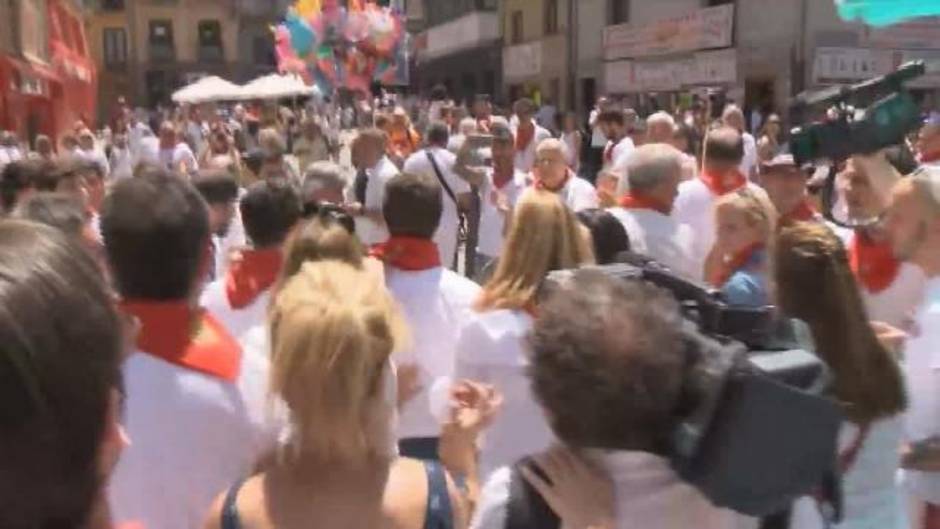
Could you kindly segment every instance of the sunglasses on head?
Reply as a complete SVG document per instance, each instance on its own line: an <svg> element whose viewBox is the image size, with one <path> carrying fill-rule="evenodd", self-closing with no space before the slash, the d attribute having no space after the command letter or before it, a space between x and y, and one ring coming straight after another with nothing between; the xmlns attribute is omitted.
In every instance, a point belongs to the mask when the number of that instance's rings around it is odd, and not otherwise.
<svg viewBox="0 0 940 529"><path fill-rule="evenodd" d="M338 224L351 234L355 234L355 222L352 216L348 214L342 206L333 203L316 201L312 201L304 204L303 209L303 217L309 220L314 218L318 218L330 223L334 223Z"/></svg>

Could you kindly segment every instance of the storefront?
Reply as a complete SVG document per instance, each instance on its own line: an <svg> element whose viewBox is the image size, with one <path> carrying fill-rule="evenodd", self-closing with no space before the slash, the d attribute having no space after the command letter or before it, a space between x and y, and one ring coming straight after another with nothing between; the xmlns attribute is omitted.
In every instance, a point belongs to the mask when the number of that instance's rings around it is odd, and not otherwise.
<svg viewBox="0 0 940 529"><path fill-rule="evenodd" d="M694 96L705 97L710 93L727 92L736 89L738 84L738 61L737 50L731 47L733 30L734 5L724 5L697 10L682 16L659 20L651 24L623 24L605 28L603 45L605 58L604 85L605 93L617 97L644 114L663 109L671 109L689 104Z"/></svg>
<svg viewBox="0 0 940 529"><path fill-rule="evenodd" d="M59 82L58 74L48 66L9 56L0 56L0 86L4 87L0 95L0 129L13 131L22 139L32 139L38 134L45 134L55 137L57 133L54 104L54 99Z"/></svg>

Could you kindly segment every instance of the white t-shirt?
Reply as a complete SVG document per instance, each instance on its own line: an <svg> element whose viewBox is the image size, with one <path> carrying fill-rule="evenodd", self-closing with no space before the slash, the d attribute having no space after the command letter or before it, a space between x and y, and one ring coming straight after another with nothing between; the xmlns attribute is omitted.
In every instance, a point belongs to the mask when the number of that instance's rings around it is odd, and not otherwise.
<svg viewBox="0 0 940 529"><path fill-rule="evenodd" d="M77 152L80 158L88 162L96 164L107 178L110 175L111 169L110 163L103 151L94 148L90 150L79 149Z"/></svg>
<svg viewBox="0 0 940 529"><path fill-rule="evenodd" d="M692 256L693 233L690 227L676 221L673 217L648 209L628 209L617 207L609 210L623 225L628 235L632 252L652 258L688 279L697 280L701 274Z"/></svg>
<svg viewBox="0 0 940 529"><path fill-rule="evenodd" d="M240 379L233 383L168 363L154 356L139 351L132 354L123 366L127 395L125 425L132 443L122 455L109 485L110 503L116 522L140 522L148 529L197 529L202 527L205 515L214 498L240 478L247 476L260 456L275 446L278 431L265 411L269 366L266 351L246 349L242 352Z"/></svg>
<svg viewBox="0 0 940 529"><path fill-rule="evenodd" d="M404 271L385 265L386 285L402 309L412 335L410 348L395 355L399 366L409 363L415 363L419 366L421 391L401 409L399 420L399 435L400 439L435 437L440 436L440 412L446 409L447 395L454 374L456 343L460 325L468 316L481 288L468 279L441 267L420 271Z"/></svg>
<svg viewBox="0 0 940 529"><path fill-rule="evenodd" d="M544 140L552 137L551 132L535 123L535 131L532 139L524 150L520 151L517 150L515 154L515 166L517 170L527 173L531 171L534 165L536 158L536 150L540 142ZM514 126L513 131L514 135L518 135L518 128Z"/></svg>
<svg viewBox="0 0 940 529"><path fill-rule="evenodd" d="M463 322L457 345L457 378L475 380L493 385L503 395L503 404L493 423L486 431L481 444L480 459L480 476L482 482L494 471L501 467L513 464L524 456L547 448L555 438L531 390L529 378L526 371L530 363L526 339L532 328L532 317L524 311L506 310L494 310L474 314Z"/></svg>
<svg viewBox="0 0 940 529"><path fill-rule="evenodd" d="M183 167L185 173L190 174L198 171L198 163L190 147L184 142L179 142L172 148L161 148L158 153L158 159L160 164L170 170L176 171Z"/></svg>
<svg viewBox="0 0 940 529"><path fill-rule="evenodd" d="M219 321L236 339L253 326L265 324L271 294L270 289L262 292L248 305L235 309L230 302L226 290L227 275L223 275L207 285L202 294L200 301L201 306L214 315Z"/></svg>
<svg viewBox="0 0 940 529"><path fill-rule="evenodd" d="M903 364L908 392L908 405L905 424L905 435L908 442L918 442L934 436L940 436L940 278L930 278L926 285L924 301L917 313L915 319L916 324L905 346ZM940 504L940 473L928 473L913 471L904 471L902 482L905 488L914 498L934 504Z"/></svg>
<svg viewBox="0 0 940 529"><path fill-rule="evenodd" d="M438 177L428 157L429 152L433 155L441 174L456 197L463 193L470 193L470 185L454 172L456 156L447 150L437 147L432 147L414 152L405 162L402 170L407 173L424 174L438 183ZM457 250L459 222L457 205L441 185L442 203L443 207L440 223L434 237L434 241L438 246L442 261L446 267L451 268Z"/></svg>
<svg viewBox="0 0 940 529"><path fill-rule="evenodd" d="M750 133L744 132L742 136L744 147L744 155L741 163L739 167L743 175L745 175L749 180L752 179L752 171L755 170L758 162L758 156L757 147L755 139Z"/></svg>
<svg viewBox="0 0 940 529"><path fill-rule="evenodd" d="M704 279L704 265L716 239L716 226L714 210L714 205L718 197L704 184L699 177L680 183L677 198L674 205L672 216L678 223L687 225L692 230L693 236L691 255L695 268L698 272L696 277L700 280ZM747 183L748 189L754 192L766 195L765 190L751 183Z"/></svg>
<svg viewBox="0 0 940 529"><path fill-rule="evenodd" d="M565 185L558 193L566 205L574 212L598 207L598 199L596 191L593 185L589 182L579 177L575 176L573 172L569 171L569 177Z"/></svg>
<svg viewBox="0 0 940 529"><path fill-rule="evenodd" d="M626 173L627 163L630 156L636 148L630 136L626 136L617 143L608 142L608 148L612 148L611 157L611 161L607 168L613 170L622 171L625 176Z"/></svg>
<svg viewBox="0 0 940 529"><path fill-rule="evenodd" d="M525 174L515 170L513 177L500 189L496 189L493 180L493 172L489 169L480 188L481 208L477 252L493 259L501 254L506 224L511 214L511 210L515 205L526 187ZM510 213L501 212L498 205L503 199L510 209Z"/></svg>
<svg viewBox="0 0 940 529"><path fill-rule="evenodd" d="M696 489L682 481L672 468L668 460L650 453L626 451L599 452L591 451L589 455L595 464L606 471L613 483L614 491L615 529L749 529L758 527L757 520L714 505ZM471 529L501 529L505 526L510 495L511 472L509 468L501 468L493 474L482 490L478 508L470 525Z"/></svg>
<svg viewBox="0 0 940 529"><path fill-rule="evenodd" d="M133 176L134 160L129 148L123 148L113 147L109 163L111 167L111 176L112 180L119 180L129 178Z"/></svg>
<svg viewBox="0 0 940 529"><path fill-rule="evenodd" d="M589 118L589 123L592 128L592 133L591 146L594 148L604 148L608 142L607 138L600 126L595 123L599 114L599 110L595 109L591 111Z"/></svg>
<svg viewBox="0 0 940 529"><path fill-rule="evenodd" d="M368 178L364 208L370 210L381 211L384 203L385 187L389 180L399 174L399 169L384 155L375 166L366 170ZM386 241L388 237L388 232L384 222L377 222L364 216L355 217L356 232L361 242L367 246Z"/></svg>

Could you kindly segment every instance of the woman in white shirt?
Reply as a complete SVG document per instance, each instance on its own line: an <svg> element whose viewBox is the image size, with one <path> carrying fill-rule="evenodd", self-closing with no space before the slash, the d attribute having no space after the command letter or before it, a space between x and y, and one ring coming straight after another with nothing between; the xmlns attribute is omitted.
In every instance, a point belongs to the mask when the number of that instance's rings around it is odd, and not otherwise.
<svg viewBox="0 0 940 529"><path fill-rule="evenodd" d="M531 329L536 300L536 291L547 273L555 269L569 269L593 262L589 236L574 215L554 193L532 189L523 194L514 211L508 236L494 275L485 285L475 307L477 312L463 324L457 346L457 377L493 384L504 396L503 408L486 435L481 451L481 479L498 467L513 463L522 456L547 448L553 438L543 416L530 391L526 373L530 358L524 341Z"/></svg>
<svg viewBox="0 0 940 529"><path fill-rule="evenodd" d="M810 325L818 355L831 367L833 378L830 393L842 406L846 418L840 435L838 460L844 497L844 516L840 523L833 526L842 529L900 529L908 525L895 479L899 464L903 413L907 403L902 376L897 362L878 340L869 323L862 299L851 272L846 252L839 238L822 223L798 223L781 231L777 241L774 267L778 305L786 315L804 320ZM825 527L814 499L802 498L794 507L791 529L813 529Z"/></svg>

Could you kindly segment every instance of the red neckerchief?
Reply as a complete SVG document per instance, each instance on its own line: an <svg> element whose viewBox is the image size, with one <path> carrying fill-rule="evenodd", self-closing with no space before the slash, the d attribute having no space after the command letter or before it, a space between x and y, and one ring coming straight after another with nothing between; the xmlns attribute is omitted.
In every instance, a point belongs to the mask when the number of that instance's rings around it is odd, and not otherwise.
<svg viewBox="0 0 940 529"><path fill-rule="evenodd" d="M940 161L940 151L935 152L920 156L920 163L931 163L935 162Z"/></svg>
<svg viewBox="0 0 940 529"><path fill-rule="evenodd" d="M489 133L491 128L491 118L481 118L477 120L477 125L480 131L485 133Z"/></svg>
<svg viewBox="0 0 940 529"><path fill-rule="evenodd" d="M747 179L740 172L736 171L734 180L730 185L726 185L723 180L708 172L702 171L700 175L700 179L712 193L713 195L720 196L734 191L742 187L747 183Z"/></svg>
<svg viewBox="0 0 940 529"><path fill-rule="evenodd" d="M719 269L715 271L713 276L708 283L716 287L721 287L730 279L733 274L749 262L755 252L763 249L764 245L761 243L754 243L733 254L730 259L723 261Z"/></svg>
<svg viewBox="0 0 940 529"><path fill-rule="evenodd" d="M806 222L814 220L816 218L817 212L813 209L808 200L803 200L798 206L788 213L782 216L780 220L780 225L786 225L798 222Z"/></svg>
<svg viewBox="0 0 940 529"><path fill-rule="evenodd" d="M553 187L549 187L540 177L536 177L533 184L535 188L541 190L546 190L555 193L557 193L564 189L572 177L572 173L569 168L566 172L564 180L557 186Z"/></svg>
<svg viewBox="0 0 940 529"><path fill-rule="evenodd" d="M498 169L494 167L493 174L493 181L494 185L497 189L501 189L511 181L512 181L515 172L514 168L510 166L506 172L505 178Z"/></svg>
<svg viewBox="0 0 940 529"><path fill-rule="evenodd" d="M377 244L371 247L370 255L396 268L407 271L421 271L442 266L437 245L432 240L414 237L402 236L392 236L386 242Z"/></svg>
<svg viewBox="0 0 940 529"><path fill-rule="evenodd" d="M901 263L894 255L889 241L876 242L866 234L856 230L849 245L848 254L850 267L859 282L870 293L878 293L889 287L894 281L898 275Z"/></svg>
<svg viewBox="0 0 940 529"><path fill-rule="evenodd" d="M646 209L653 210L668 216L671 212L671 206L647 195L640 195L628 193L619 199L619 204L622 208L629 209Z"/></svg>
<svg viewBox="0 0 940 529"><path fill-rule="evenodd" d="M235 309L240 309L249 305L263 292L272 286L278 277L283 261L283 255L280 248L259 250L245 250L232 260L225 281L226 294L231 307Z"/></svg>
<svg viewBox="0 0 940 529"><path fill-rule="evenodd" d="M141 351L178 366L203 373L231 382L235 381L240 373L241 349L237 342L214 317L202 308L193 309L187 301L125 301L120 304L123 311L139 319L141 327L136 344Z"/></svg>
<svg viewBox="0 0 940 529"><path fill-rule="evenodd" d="M534 138L536 128L534 123L529 123L527 127L521 124L517 127L515 147L517 151L521 152L526 150Z"/></svg>

